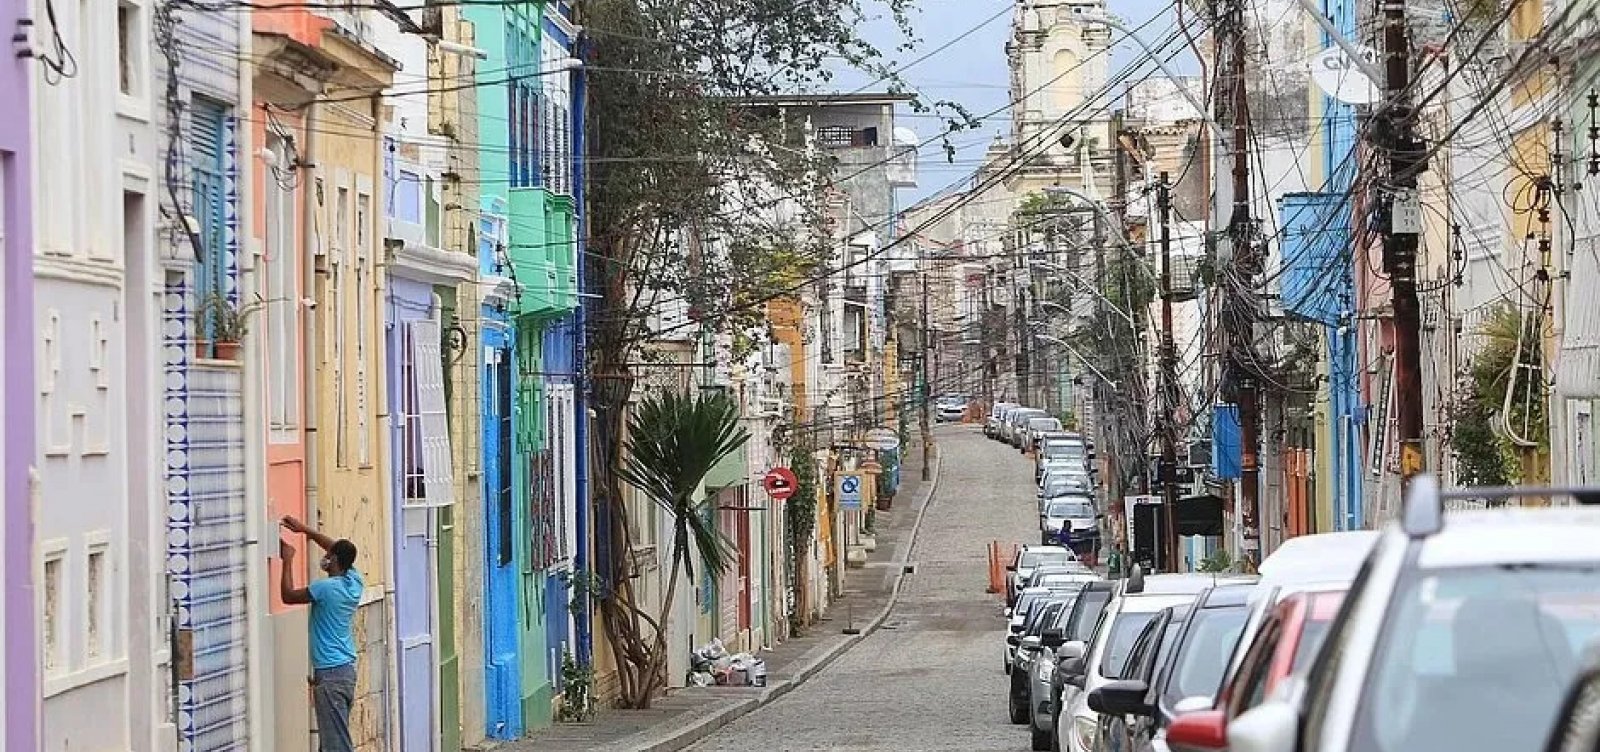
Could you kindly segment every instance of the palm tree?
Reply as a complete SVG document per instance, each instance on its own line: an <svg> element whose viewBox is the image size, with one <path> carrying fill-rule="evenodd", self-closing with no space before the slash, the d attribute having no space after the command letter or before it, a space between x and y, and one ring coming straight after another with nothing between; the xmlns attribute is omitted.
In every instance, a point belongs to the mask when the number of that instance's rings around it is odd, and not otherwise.
<svg viewBox="0 0 1600 752"><path fill-rule="evenodd" d="M738 406L725 394L689 396L670 392L646 397L631 413L625 461L618 471L620 477L662 508L673 522L673 533L668 587L659 607L651 648L645 653L631 707L648 707L654 692L664 684L667 655L666 623L674 601L681 571L693 577L695 552L708 571L719 576L732 566L736 552L731 542L716 529L715 516L704 514L711 497L702 490L703 480L719 463L745 444L750 434L740 426Z"/></svg>

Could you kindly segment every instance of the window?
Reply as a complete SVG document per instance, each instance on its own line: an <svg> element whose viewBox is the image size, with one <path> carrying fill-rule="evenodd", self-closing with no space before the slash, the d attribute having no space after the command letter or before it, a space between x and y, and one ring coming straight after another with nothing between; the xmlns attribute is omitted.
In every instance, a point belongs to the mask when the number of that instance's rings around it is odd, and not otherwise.
<svg viewBox="0 0 1600 752"><path fill-rule="evenodd" d="M47 555L44 565L43 580L43 622L41 634L44 670L46 675L62 673L66 667L63 652L63 624L65 617L61 610L62 602L61 596L65 577L63 551L57 551Z"/></svg>
<svg viewBox="0 0 1600 752"><path fill-rule="evenodd" d="M140 7L125 0L118 5L117 18L119 91L124 95L135 96L141 94L141 88L144 51L141 43L144 38L140 14Z"/></svg>
<svg viewBox="0 0 1600 752"><path fill-rule="evenodd" d="M355 238L355 250L359 258L367 258L370 249L368 247L370 228L370 218L371 196L364 193L357 196Z"/></svg>
<svg viewBox="0 0 1600 752"><path fill-rule="evenodd" d="M335 236L334 240L336 247L342 250L348 248L350 237L349 197L350 192L348 188L341 187L337 190Z"/></svg>
<svg viewBox="0 0 1600 752"><path fill-rule="evenodd" d="M191 199L191 213L197 225L201 244L201 255L197 265L195 285L196 301L205 301L209 296L222 294L229 271L225 268L226 204L224 157L226 107L219 102L196 96L190 103L190 125L187 143L192 182ZM209 332L197 332L208 339Z"/></svg>
<svg viewBox="0 0 1600 752"><path fill-rule="evenodd" d="M87 556L86 585L86 621L85 625L86 653L89 664L97 663L107 658L104 627L107 620L106 612L109 602L105 595L104 590L107 580L107 547L103 543L91 548Z"/></svg>
<svg viewBox="0 0 1600 752"><path fill-rule="evenodd" d="M263 232L266 256L267 314L267 336L270 353L268 378L269 418L272 428L281 430L297 427L299 414L299 377L296 345L299 327L299 273L295 219L295 175L288 169L291 159L287 139L277 134L269 134L265 143L271 155L271 163L265 173L265 204Z"/></svg>

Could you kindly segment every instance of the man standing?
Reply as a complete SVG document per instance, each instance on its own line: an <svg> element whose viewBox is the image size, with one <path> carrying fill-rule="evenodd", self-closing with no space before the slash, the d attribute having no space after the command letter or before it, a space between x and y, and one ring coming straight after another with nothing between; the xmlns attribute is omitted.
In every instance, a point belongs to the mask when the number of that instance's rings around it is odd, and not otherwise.
<svg viewBox="0 0 1600 752"><path fill-rule="evenodd" d="M319 566L328 577L312 582L307 588L295 588L293 575L295 550L287 541L280 540L280 551L283 563L280 585L281 598L287 604L310 604L309 629L309 650L313 672L311 683L321 752L354 752L349 726L349 719L355 687L357 654L352 623L364 586L361 575L354 567L357 549L348 539L334 540L290 515L282 518L282 526L293 533L301 533L324 550Z"/></svg>

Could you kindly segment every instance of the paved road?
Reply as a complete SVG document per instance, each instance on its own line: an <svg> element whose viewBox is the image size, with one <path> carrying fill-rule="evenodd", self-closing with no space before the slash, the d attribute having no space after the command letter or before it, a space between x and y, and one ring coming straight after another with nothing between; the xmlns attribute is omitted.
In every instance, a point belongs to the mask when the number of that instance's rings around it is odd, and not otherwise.
<svg viewBox="0 0 1600 752"><path fill-rule="evenodd" d="M986 542L996 539L1019 543L1038 540L1031 469L1024 458L1008 446L985 439L977 426L940 427L935 437L942 453L942 474L912 555L918 569L903 582L901 596L886 625L784 698L736 721L690 749L705 752L766 750L945 750L975 752L1028 749L1025 727L1009 725L1006 718L1006 676L1001 672L1002 603L986 592Z"/></svg>

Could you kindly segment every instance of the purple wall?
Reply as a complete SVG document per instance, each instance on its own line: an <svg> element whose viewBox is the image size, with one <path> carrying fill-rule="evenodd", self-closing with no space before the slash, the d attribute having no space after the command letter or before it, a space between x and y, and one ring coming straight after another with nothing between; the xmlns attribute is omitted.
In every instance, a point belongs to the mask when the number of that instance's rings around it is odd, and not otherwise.
<svg viewBox="0 0 1600 752"><path fill-rule="evenodd" d="M33 70L32 61L10 54L0 55L0 91L23 93L7 97L11 109L0 121L0 174L3 178L5 236L0 281L4 286L3 332L0 353L4 353L3 387L5 404L4 451L4 492L0 495L5 541L0 570L4 608L5 687L0 716L7 750L38 750L40 688L33 582L33 533L29 471L34 451L33 329L30 140L29 78ZM0 30L12 31L26 14L27 0L0 0Z"/></svg>

